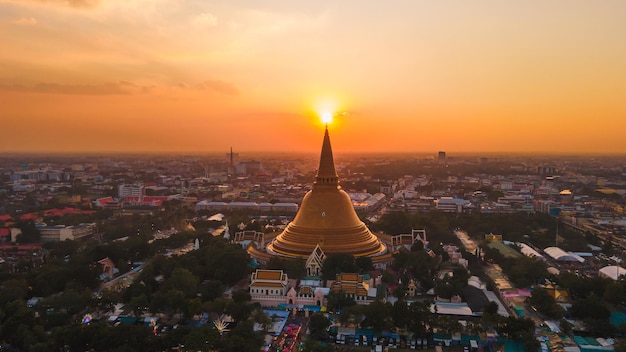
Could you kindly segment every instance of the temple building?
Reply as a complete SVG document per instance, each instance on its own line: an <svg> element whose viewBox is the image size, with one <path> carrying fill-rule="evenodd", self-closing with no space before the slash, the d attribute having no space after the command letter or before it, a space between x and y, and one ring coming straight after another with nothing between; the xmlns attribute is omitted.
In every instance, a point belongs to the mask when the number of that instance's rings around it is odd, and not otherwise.
<svg viewBox="0 0 626 352"><path fill-rule="evenodd" d="M375 261L375 257L388 256L387 245L371 232L363 222L358 218L348 194L342 189L335 168L333 156L328 130L326 128L323 142L319 166L312 189L304 196L299 209L293 221L287 225L284 231L273 238L268 239L264 248L249 248L250 255L261 260L263 256L278 256L290 258L301 258L307 260L317 251L326 254L345 253L357 256L369 256Z"/></svg>
<svg viewBox="0 0 626 352"><path fill-rule="evenodd" d="M355 273L342 273L336 275L336 279L331 286L331 290L335 292L343 292L348 297L352 298L358 304L370 304L370 294L372 294L374 298L376 294L375 292L370 292L370 285L364 279L363 275L359 275Z"/></svg>

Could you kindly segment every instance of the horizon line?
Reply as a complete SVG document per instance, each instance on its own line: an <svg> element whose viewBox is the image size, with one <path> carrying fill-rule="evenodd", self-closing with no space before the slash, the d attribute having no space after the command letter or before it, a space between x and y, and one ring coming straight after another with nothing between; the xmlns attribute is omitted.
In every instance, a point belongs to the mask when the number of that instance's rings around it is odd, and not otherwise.
<svg viewBox="0 0 626 352"><path fill-rule="evenodd" d="M626 156L626 151L596 151L574 152L543 151L539 150L531 151L468 151L442 150L425 150L405 151L382 150L380 151L338 151L334 154L342 155L367 154L396 154L400 155L413 154L432 154L436 157L439 152L445 152L447 157L453 157L456 155L475 155L479 154L490 155L555 155L578 156ZM57 156L62 155L100 155L104 154L113 155L133 155L142 154L153 155L174 154L178 155L185 154L197 155L208 154L230 154L230 149L222 150L132 150L91 150L87 151L41 150L26 151L22 150L6 151L0 151L0 156L15 155L40 155L44 154ZM289 151L281 150L239 150L232 149L233 153L238 154L244 153L249 154L269 153L272 154L317 154L320 150L302 151L294 150Z"/></svg>

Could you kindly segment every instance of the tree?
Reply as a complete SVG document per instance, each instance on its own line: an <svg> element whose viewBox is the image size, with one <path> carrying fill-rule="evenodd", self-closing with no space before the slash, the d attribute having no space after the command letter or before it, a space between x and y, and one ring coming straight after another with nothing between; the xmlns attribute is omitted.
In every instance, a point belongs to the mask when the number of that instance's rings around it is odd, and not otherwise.
<svg viewBox="0 0 626 352"><path fill-rule="evenodd" d="M540 279L547 277L547 266L544 262L535 258L523 256L523 257L514 260L512 266L506 271L511 281L519 287L528 287L535 283Z"/></svg>
<svg viewBox="0 0 626 352"><path fill-rule="evenodd" d="M382 331L391 328L392 322L390 315L391 309L391 305L384 303L381 301L374 301L365 307L365 312L364 310L365 317L361 323L361 326L365 328L370 327L375 331Z"/></svg>
<svg viewBox="0 0 626 352"><path fill-rule="evenodd" d="M394 254L394 261L393 266L400 274L403 280L407 283L410 278L416 278L420 283L422 288L426 290L430 289L432 286L432 274L436 267L437 263L426 251L408 252L404 252L402 251Z"/></svg>
<svg viewBox="0 0 626 352"><path fill-rule="evenodd" d="M213 300L216 298L221 297L225 290L224 286L220 281L214 280L208 280L200 284L199 288L199 292L200 292L203 299L208 300Z"/></svg>
<svg viewBox="0 0 626 352"><path fill-rule="evenodd" d="M249 292L244 290L233 291L232 300L228 306L227 310L232 317L235 321L240 322L245 321L249 317L253 310L252 306L250 303L251 298Z"/></svg>
<svg viewBox="0 0 626 352"><path fill-rule="evenodd" d="M301 258L297 258L290 260L286 260L284 268L285 272L288 276L288 277L296 279L300 279L305 276L307 272L306 267L306 261Z"/></svg>
<svg viewBox="0 0 626 352"><path fill-rule="evenodd" d="M374 269L373 263L371 258L369 257L364 256L360 256L355 258L355 264L357 267L359 271L359 273L366 273Z"/></svg>
<svg viewBox="0 0 626 352"><path fill-rule="evenodd" d="M117 292L109 290L103 290L98 294L97 298L94 303L96 309L102 312L108 312L112 310L114 306L117 302L121 301L121 295Z"/></svg>
<svg viewBox="0 0 626 352"><path fill-rule="evenodd" d="M130 304L135 315L135 317L141 317L142 313L143 313L144 309L147 309L149 304L148 300L145 294L140 294L142 295L132 297Z"/></svg>
<svg viewBox="0 0 626 352"><path fill-rule="evenodd" d="M227 285L232 285L244 278L250 271L248 264L250 262L250 258L246 251L239 245L233 244L229 244L219 239L212 239L209 245L203 246L200 250L192 252L186 255L195 255L201 258L203 262L202 272L198 274L204 279L218 280Z"/></svg>
<svg viewBox="0 0 626 352"><path fill-rule="evenodd" d="M203 310L203 303L201 298L199 297L193 297L195 298L188 299L185 311L186 316L193 316L193 315L201 313Z"/></svg>
<svg viewBox="0 0 626 352"><path fill-rule="evenodd" d="M498 313L498 309L499 309L498 305L496 302L490 301L483 309L483 314L485 314L494 315Z"/></svg>
<svg viewBox="0 0 626 352"><path fill-rule="evenodd" d="M17 278L13 278L0 283L0 302L10 302L19 299L24 299L28 292L28 283L25 279Z"/></svg>
<svg viewBox="0 0 626 352"><path fill-rule="evenodd" d="M167 280L165 284L165 289L175 289L180 291L187 297L196 296L197 290L198 278L190 271L186 269L177 267L172 272L171 276Z"/></svg>
<svg viewBox="0 0 626 352"><path fill-rule="evenodd" d="M462 327L458 320L452 317L448 316L441 316L436 319L435 325L445 333L452 334L457 333L462 331Z"/></svg>
<svg viewBox="0 0 626 352"><path fill-rule="evenodd" d="M43 300L42 306L48 306L57 312L65 312L70 315L76 314L83 310L91 298L91 293L88 289L80 292L73 289L68 289L57 295L49 297Z"/></svg>
<svg viewBox="0 0 626 352"><path fill-rule="evenodd" d="M123 293L123 302L131 302L132 298L143 294L149 299L151 298L152 294L152 288L146 285L143 281L135 280Z"/></svg>
<svg viewBox="0 0 626 352"><path fill-rule="evenodd" d="M564 316L565 312L563 308L557 304L553 296L550 295L547 290L539 288L535 288L532 292L530 299L530 303L541 313L548 317L548 318L557 320Z"/></svg>
<svg viewBox="0 0 626 352"><path fill-rule="evenodd" d="M35 336L33 328L36 324L35 312L26 306L23 300L15 300L2 305L0 312L0 326L2 327L0 331L0 339L1 339L16 347L26 350L28 346L35 342L34 340Z"/></svg>
<svg viewBox="0 0 626 352"><path fill-rule="evenodd" d="M409 322L408 329L412 332L417 336L421 337L425 337L429 330L434 324L434 314L431 310L431 304L434 302L428 301L418 301L412 303L409 307L410 311L409 316Z"/></svg>
<svg viewBox="0 0 626 352"><path fill-rule="evenodd" d="M280 270L284 270L287 274L289 278L300 279L306 275L306 268L305 266L306 262L302 258L292 259L285 259L275 256L273 256L269 261L267 265L267 269Z"/></svg>
<svg viewBox="0 0 626 352"><path fill-rule="evenodd" d="M41 237L40 233L35 224L31 219L30 221L20 222L16 224L16 227L20 229L21 233L17 235L16 239L18 243L32 243L39 242Z"/></svg>
<svg viewBox="0 0 626 352"><path fill-rule="evenodd" d="M205 326L207 325L192 329L190 333L185 336L182 341L185 347L185 351L214 351L219 349L220 345L220 336L218 331L212 326Z"/></svg>
<svg viewBox="0 0 626 352"><path fill-rule="evenodd" d="M508 317L501 321L497 328L498 332L512 339L522 341L526 350L529 351L535 351L539 349L539 342L534 338L535 323L531 320L527 318L522 318Z"/></svg>
<svg viewBox="0 0 626 352"><path fill-rule="evenodd" d="M232 297L233 302L238 303L243 303L248 302L251 300L251 296L249 292L246 290L237 290L233 292Z"/></svg>
<svg viewBox="0 0 626 352"><path fill-rule="evenodd" d="M587 298L576 300L572 305L571 312L572 316L583 321L590 333L599 336L610 336L616 329L610 324L609 320L611 313L604 302L599 297L592 295Z"/></svg>
<svg viewBox="0 0 626 352"><path fill-rule="evenodd" d="M341 290L336 292L331 290L328 295L327 300L327 304L329 311L337 312L346 307L355 305L356 303L352 298L347 296L344 291Z"/></svg>
<svg viewBox="0 0 626 352"><path fill-rule="evenodd" d="M405 233L410 233L411 229L412 229L408 214L404 212L396 211L384 214L378 222L371 228L376 231L384 231L389 234L395 235Z"/></svg>
<svg viewBox="0 0 626 352"><path fill-rule="evenodd" d="M311 352L331 352L335 351L335 347L333 345L327 344L329 345L324 345L318 341L311 339L309 339L304 342L304 351Z"/></svg>
<svg viewBox="0 0 626 352"><path fill-rule="evenodd" d="M172 289L167 291L165 295L165 299L170 310L175 312L179 312L183 311L186 305L186 298L185 293L181 291L176 289Z"/></svg>
<svg viewBox="0 0 626 352"><path fill-rule="evenodd" d="M272 318L259 307L258 308L254 310L252 317L254 322L260 325L265 333L271 327L272 323Z"/></svg>
<svg viewBox="0 0 626 352"><path fill-rule="evenodd" d="M331 280L335 279L337 274L344 273L358 273L359 269L355 263L355 259L351 254L339 253L328 254L322 266L322 272L324 279Z"/></svg>
<svg viewBox="0 0 626 352"><path fill-rule="evenodd" d="M587 278L581 278L572 273L561 273L557 279L560 286L568 290L571 296L578 298L587 298L593 295L600 297L602 297L607 287L612 281L609 279L599 277Z"/></svg>
<svg viewBox="0 0 626 352"><path fill-rule="evenodd" d="M392 306L391 311L391 316L393 320L394 326L401 328L405 328L409 325L410 321L410 311L409 307L404 300L399 300Z"/></svg>
<svg viewBox="0 0 626 352"><path fill-rule="evenodd" d="M445 299L450 299L455 293L453 288L451 284L450 276L446 276L441 279L437 278L435 279L434 288L434 292L436 296Z"/></svg>
<svg viewBox="0 0 626 352"><path fill-rule="evenodd" d="M308 324L311 339L318 340L322 339L322 338L327 331L329 326L330 326L331 322L324 314L320 313L315 313L310 316L309 325Z"/></svg>
<svg viewBox="0 0 626 352"><path fill-rule="evenodd" d="M255 334L253 331L253 325L251 321L247 321L245 322L239 323L233 331L227 335L223 342L221 351L229 352L250 351L258 351L262 345L263 341L263 336L259 334Z"/></svg>
<svg viewBox="0 0 626 352"><path fill-rule="evenodd" d="M594 295L587 298L577 300L572 304L571 311L572 316L578 319L592 318L595 319L609 319L611 315L610 311L601 299Z"/></svg>
<svg viewBox="0 0 626 352"><path fill-rule="evenodd" d="M609 283L606 287L604 293L604 298L609 302L616 305L624 305L626 302L626 281L622 280L623 281L618 281Z"/></svg>
<svg viewBox="0 0 626 352"><path fill-rule="evenodd" d="M615 352L626 352L626 338L621 338L623 339L619 339L614 346L614 348Z"/></svg>

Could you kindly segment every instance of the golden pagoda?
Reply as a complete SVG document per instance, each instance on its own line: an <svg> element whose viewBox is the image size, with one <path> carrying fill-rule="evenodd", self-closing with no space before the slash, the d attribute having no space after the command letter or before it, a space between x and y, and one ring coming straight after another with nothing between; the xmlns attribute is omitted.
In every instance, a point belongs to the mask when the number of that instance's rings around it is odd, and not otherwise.
<svg viewBox="0 0 626 352"><path fill-rule="evenodd" d="M326 127L322 148L319 166L312 190L306 193L302 201L298 212L293 221L289 223L283 232L267 245L266 253L292 257L308 258L318 244L325 254L337 253L345 253L357 256L374 256L386 253L386 247L366 226L358 217L349 196L339 184L339 179L335 169L328 129Z"/></svg>

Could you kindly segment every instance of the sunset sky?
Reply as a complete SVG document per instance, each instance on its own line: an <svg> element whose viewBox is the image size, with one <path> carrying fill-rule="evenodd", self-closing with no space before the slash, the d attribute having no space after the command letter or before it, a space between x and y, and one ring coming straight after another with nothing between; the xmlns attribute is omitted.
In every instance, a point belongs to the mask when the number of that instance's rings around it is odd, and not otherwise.
<svg viewBox="0 0 626 352"><path fill-rule="evenodd" d="M319 117L325 113L337 114L330 128L335 152L388 151L626 153L626 1L553 0L543 1L390 1L96 0L0 0L0 152L185 151L262 151L318 151L324 129Z"/></svg>

